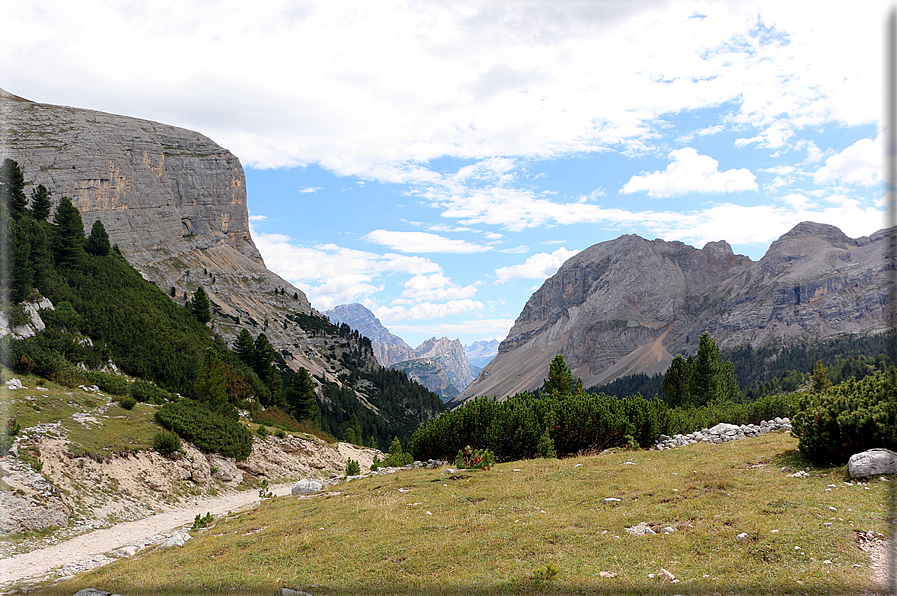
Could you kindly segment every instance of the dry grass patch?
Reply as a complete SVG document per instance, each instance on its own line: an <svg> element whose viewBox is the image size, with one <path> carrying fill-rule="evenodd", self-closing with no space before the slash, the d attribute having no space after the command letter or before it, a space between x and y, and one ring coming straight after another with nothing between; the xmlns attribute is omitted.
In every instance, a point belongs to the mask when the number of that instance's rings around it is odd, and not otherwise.
<svg viewBox="0 0 897 596"><path fill-rule="evenodd" d="M536 460L499 464L490 472L472 471L449 475L431 469L365 479L338 486L338 493L305 499L278 498L242 515L219 520L181 549L158 550L95 571L48 590L50 594L68 594L90 586L125 594L279 594L283 585L315 594L622 594L750 594L859 593L869 586L866 556L854 544L854 529L884 531L885 482L846 486L844 468L811 470L811 478L788 478L776 463L781 458L795 458L796 439L782 435L768 436L716 446L696 445L671 451L630 452L556 460ZM660 533L641 537L629 535L624 529L644 521ZM650 577L662 568L673 573L681 584ZM603 505L604 497L619 497L620 503ZM771 463L758 466L758 456Z"/></svg>

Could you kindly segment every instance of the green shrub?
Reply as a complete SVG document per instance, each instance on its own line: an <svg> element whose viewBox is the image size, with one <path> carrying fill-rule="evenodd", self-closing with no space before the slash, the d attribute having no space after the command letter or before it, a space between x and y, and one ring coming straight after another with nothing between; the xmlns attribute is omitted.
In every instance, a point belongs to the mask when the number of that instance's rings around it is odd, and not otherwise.
<svg viewBox="0 0 897 596"><path fill-rule="evenodd" d="M550 436L549 429L546 427L538 442L536 449L537 456L541 458L557 458L557 452L554 446L554 442Z"/></svg>
<svg viewBox="0 0 897 596"><path fill-rule="evenodd" d="M382 464L382 463L378 456L374 455L370 469L372 471L376 471Z"/></svg>
<svg viewBox="0 0 897 596"><path fill-rule="evenodd" d="M174 395L163 389L143 380L137 380L130 384L130 396L140 402L148 402L161 405L169 401L173 401L176 399Z"/></svg>
<svg viewBox="0 0 897 596"><path fill-rule="evenodd" d="M87 375L88 380L95 385L102 391L110 394L123 396L129 394L130 384L126 378L120 375L111 374L98 371L89 371Z"/></svg>
<svg viewBox="0 0 897 596"><path fill-rule="evenodd" d="M127 410L132 410L136 405L137 401L133 397L125 396L119 401L119 405L123 408Z"/></svg>
<svg viewBox="0 0 897 596"><path fill-rule="evenodd" d="M12 436L6 435L0 435L0 457L7 455L13 444L14 440Z"/></svg>
<svg viewBox="0 0 897 596"><path fill-rule="evenodd" d="M468 446L464 449L459 451L455 460L455 465L459 468L471 468L489 470L495 463L495 458L491 451L487 449L483 450L478 449L474 449Z"/></svg>
<svg viewBox="0 0 897 596"><path fill-rule="evenodd" d="M170 455L180 450L181 446L181 438L176 434L166 430L162 430L154 435L153 442L153 446L155 450L164 455Z"/></svg>
<svg viewBox="0 0 897 596"><path fill-rule="evenodd" d="M200 514L197 514L194 519L194 522L191 528L191 531L196 531L200 529L204 528L210 525L214 520L214 519L208 511L205 516L200 516Z"/></svg>
<svg viewBox="0 0 897 596"><path fill-rule="evenodd" d="M393 441L388 451L388 455L383 461L381 465L384 467L402 467L412 463L414 460L413 456L409 453L403 452L402 446L398 437L394 437Z"/></svg>
<svg viewBox="0 0 897 596"><path fill-rule="evenodd" d="M800 396L799 410L791 419L793 434L799 438L799 451L815 462L824 465L842 465L852 454L877 447L897 449L897 369L892 368L887 371L868 376L859 381L851 379L820 393L810 393Z"/></svg>
<svg viewBox="0 0 897 596"><path fill-rule="evenodd" d="M286 437L287 433L282 429L277 429L274 434L278 438L283 439Z"/></svg>
<svg viewBox="0 0 897 596"><path fill-rule="evenodd" d="M346 467L346 472L345 472L347 476L355 476L360 475L361 471L359 462L350 458L349 457Z"/></svg>
<svg viewBox="0 0 897 596"><path fill-rule="evenodd" d="M270 427L282 428L283 430L297 432L303 430L303 425L283 410L274 406L269 406L263 410L256 402L252 402L249 407L250 415L253 422L266 425Z"/></svg>
<svg viewBox="0 0 897 596"><path fill-rule="evenodd" d="M190 400L184 400L163 405L156 411L155 418L160 425L192 443L199 449L205 452L216 452L228 457L233 457L239 461L245 460L252 451L252 434L247 428L236 421L225 417L211 410L201 403Z"/></svg>
<svg viewBox="0 0 897 596"><path fill-rule="evenodd" d="M256 430L257 434L262 437L266 437L269 433L268 434L268 430L264 425L260 425Z"/></svg>

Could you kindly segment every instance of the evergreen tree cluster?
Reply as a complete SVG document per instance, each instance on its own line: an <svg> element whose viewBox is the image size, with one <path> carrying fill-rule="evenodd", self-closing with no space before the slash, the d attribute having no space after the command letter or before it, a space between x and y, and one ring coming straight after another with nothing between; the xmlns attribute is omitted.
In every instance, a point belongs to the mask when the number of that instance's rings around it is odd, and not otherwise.
<svg viewBox="0 0 897 596"><path fill-rule="evenodd" d="M740 392L735 375L734 366L730 361L722 361L718 347L708 332L701 334L697 356L687 358L677 355L673 360L662 381L664 399L670 407L689 406L698 406L735 400Z"/></svg>

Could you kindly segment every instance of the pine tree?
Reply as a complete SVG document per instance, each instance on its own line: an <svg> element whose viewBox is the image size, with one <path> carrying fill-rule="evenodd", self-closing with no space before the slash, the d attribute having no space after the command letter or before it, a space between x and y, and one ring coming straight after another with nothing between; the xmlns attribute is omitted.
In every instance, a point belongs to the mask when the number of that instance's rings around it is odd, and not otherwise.
<svg viewBox="0 0 897 596"><path fill-rule="evenodd" d="M252 368L253 366L253 357L254 345L252 335L244 328L242 328L239 333L234 343L233 350L241 360Z"/></svg>
<svg viewBox="0 0 897 596"><path fill-rule="evenodd" d="M24 176L17 162L7 157L0 166L0 200L9 210L10 215L16 220L20 219L23 214L25 214L27 206L27 201L24 191Z"/></svg>
<svg viewBox="0 0 897 596"><path fill-rule="evenodd" d="M40 289L45 285L51 275L52 267L52 256L50 250L48 236L44 225L33 219L26 218L21 222L30 243L30 255L31 267L34 277L33 281L35 286Z"/></svg>
<svg viewBox="0 0 897 596"><path fill-rule="evenodd" d="M207 296L202 286L198 286L194 294L191 304L191 311L200 323L204 324L211 321L210 304Z"/></svg>
<svg viewBox="0 0 897 596"><path fill-rule="evenodd" d="M108 256L111 251L111 247L108 234L105 229L101 221L97 218L92 227L91 232L86 241L85 246L85 250L90 254L98 256Z"/></svg>
<svg viewBox="0 0 897 596"><path fill-rule="evenodd" d="M298 420L314 420L317 413L317 402L315 392L315 384L306 368L301 368L296 373L291 376L285 392L286 401L291 414Z"/></svg>
<svg viewBox="0 0 897 596"><path fill-rule="evenodd" d="M31 197L31 212L34 218L38 221L48 220L51 210L51 194L45 186L41 184L36 188L32 190Z"/></svg>
<svg viewBox="0 0 897 596"><path fill-rule="evenodd" d="M196 388L197 397L201 400L207 402L212 409L219 411L226 410L229 401L226 389L226 374L224 366L214 349L210 348L206 350Z"/></svg>
<svg viewBox="0 0 897 596"><path fill-rule="evenodd" d="M680 355L676 355L673 359L663 378L661 385L663 390L665 403L671 407L679 407L689 402L690 362Z"/></svg>
<svg viewBox="0 0 897 596"><path fill-rule="evenodd" d="M811 391L814 393L820 393L832 385L832 384L828 376L827 368L823 365L820 359L814 366L812 372L812 377Z"/></svg>
<svg viewBox="0 0 897 596"><path fill-rule="evenodd" d="M53 243L53 251L56 263L62 266L74 266L80 261L84 252L84 231L82 219L80 213L67 197L63 197L60 202L54 215L53 224L54 228Z"/></svg>
<svg viewBox="0 0 897 596"><path fill-rule="evenodd" d="M573 387L572 373L566 365L562 354L557 354L550 363L549 376L543 380L543 392L550 395L557 393L560 395L570 395Z"/></svg>
<svg viewBox="0 0 897 596"><path fill-rule="evenodd" d="M34 273L30 257L30 243L26 233L18 223L10 220L11 229L3 231L13 238L12 246L13 291L12 296L13 302L20 302L26 299L32 292L34 283Z"/></svg>

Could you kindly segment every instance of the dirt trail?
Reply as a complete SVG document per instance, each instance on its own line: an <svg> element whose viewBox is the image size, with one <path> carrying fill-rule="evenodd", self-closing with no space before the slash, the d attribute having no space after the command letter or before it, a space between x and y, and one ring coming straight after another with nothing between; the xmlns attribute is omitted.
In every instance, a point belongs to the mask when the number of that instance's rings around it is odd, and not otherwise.
<svg viewBox="0 0 897 596"><path fill-rule="evenodd" d="M216 497L199 499L171 510L136 521L122 523L107 529L96 530L61 543L0 560L0 590L5 591L13 585L20 583L34 583L82 572L108 563L116 559L109 556L115 551L124 547L157 544L173 531L191 525L197 514L203 515L208 512L217 517L256 505L261 501L257 488ZM269 489L277 496L289 495L292 484L280 484Z"/></svg>

